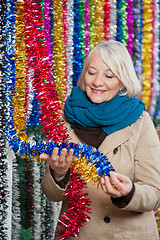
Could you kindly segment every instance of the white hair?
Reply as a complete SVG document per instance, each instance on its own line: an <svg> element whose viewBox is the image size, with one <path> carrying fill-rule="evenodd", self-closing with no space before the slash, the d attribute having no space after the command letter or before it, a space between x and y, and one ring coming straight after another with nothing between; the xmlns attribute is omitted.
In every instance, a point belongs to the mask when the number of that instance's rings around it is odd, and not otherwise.
<svg viewBox="0 0 160 240"><path fill-rule="evenodd" d="M117 41L113 40L105 41L107 40L102 40L91 50L84 64L84 66L82 72L78 81L77 86L81 88L84 92L85 90L85 86L84 82L85 76L89 63L91 56L96 53L99 53L103 60L115 76L116 77L122 82L125 87L125 91L122 95L127 95L128 97L139 96L141 95L141 85L137 77L133 64L132 60L126 47L121 43Z"/></svg>

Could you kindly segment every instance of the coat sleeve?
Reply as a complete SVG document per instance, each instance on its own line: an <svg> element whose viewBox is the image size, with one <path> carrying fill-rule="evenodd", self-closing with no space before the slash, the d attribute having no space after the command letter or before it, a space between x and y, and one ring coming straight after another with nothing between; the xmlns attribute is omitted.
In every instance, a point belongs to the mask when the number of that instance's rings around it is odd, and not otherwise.
<svg viewBox="0 0 160 240"><path fill-rule="evenodd" d="M146 114L142 126L139 132L138 140L135 153L135 177L134 181L135 185L135 192L129 204L123 209L125 210L141 212L150 211L155 209L160 206L160 142L154 126L147 112Z"/></svg>
<svg viewBox="0 0 160 240"><path fill-rule="evenodd" d="M65 193L66 188L62 188L57 184L55 182L50 172L49 166L50 165L46 164L46 167L44 175L41 182L42 189L47 198L51 200L52 201L57 202L61 201L65 199L64 193Z"/></svg>

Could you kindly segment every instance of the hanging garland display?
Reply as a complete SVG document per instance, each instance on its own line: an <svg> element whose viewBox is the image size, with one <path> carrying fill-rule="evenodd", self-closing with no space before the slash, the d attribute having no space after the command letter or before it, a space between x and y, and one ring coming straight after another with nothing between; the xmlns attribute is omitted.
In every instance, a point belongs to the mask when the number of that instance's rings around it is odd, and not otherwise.
<svg viewBox="0 0 160 240"><path fill-rule="evenodd" d="M66 33L67 29L66 20L66 1L60 0L55 0L54 2L53 0L54 18L54 34L53 53L53 69L54 83L56 84L56 88L55 88L57 92L59 100L59 105L63 107L64 102L66 95L66 55L65 51L66 45L66 38L67 40Z"/></svg>
<svg viewBox="0 0 160 240"><path fill-rule="evenodd" d="M19 57L22 57L21 61L23 61L26 65L25 70L27 75L30 69L33 69L33 90L37 93L36 98L38 101L40 107L40 111L39 111L42 128L46 137L46 142L36 142L28 140L26 134L22 131L25 126L17 123L22 121L17 120L19 116L13 109L13 113L15 113L15 117L13 119L13 129L9 129L7 134L8 140L12 150L18 155L25 158L31 158L39 155L44 152L50 155L56 146L60 149L65 147L68 149L73 148L79 161L81 158L81 164L77 160L72 164L76 171L80 168L79 172L85 176L87 181L92 181L97 184L101 176L108 175L110 170L114 170L107 158L103 156L100 152L92 150L92 147L83 145L71 144L64 143L69 141L67 133L62 123L61 116L61 103L58 98L58 91L54 90L57 88L53 81L52 82L51 67L47 51L47 44L41 40L45 39L45 33L43 29L43 21L41 17L40 3L36 1L26 1L24 4L17 2L17 13L22 13L25 19L19 23L18 14L17 15L17 21L18 30L21 30L21 25L24 30L24 38L21 34L18 41L22 43L16 53L15 69L21 69L18 67ZM22 88L24 82L23 77L20 77L17 71L16 78L15 90L21 93L23 98L25 92ZM82 219L83 213L87 208L83 209L79 206L80 211L80 215L74 215L75 221L85 223L84 219ZM17 107L19 98L12 99L12 103L17 111ZM81 226L78 223L78 228L73 233L71 229L70 235L71 234L77 235ZM20 53L23 49L23 40L25 37L25 54L21 55ZM83 200L81 206L87 205L89 201L84 195L85 205ZM24 111L20 115L23 119L22 123L25 118ZM78 203L82 196L80 193L77 197ZM78 181L82 182L80 189L83 189L84 182L80 180ZM78 208L72 204L72 208L74 211ZM24 108L24 103L22 102L21 110ZM86 173L89 168L90 170L87 175ZM55 142L51 141L56 138ZM90 162L91 166L87 167ZM83 173L81 166L82 163L83 169ZM51 128L56 130L53 132ZM95 171L91 171L94 167ZM28 78L25 79L28 83ZM21 82L19 84L17 79ZM72 178L75 180L74 175ZM56 128L52 127L56 125ZM57 129L58 125L60 129Z"/></svg>
<svg viewBox="0 0 160 240"><path fill-rule="evenodd" d="M83 2L78 0L74 0L73 2L74 20L74 25L73 40L73 44L74 48L73 49L73 86L75 86L76 85L83 67L83 64L85 56L85 52L84 37L84 17L83 19L84 4Z"/></svg>
<svg viewBox="0 0 160 240"><path fill-rule="evenodd" d="M142 71L143 73L142 61L141 55L142 49L142 37L143 39L142 30L143 23L142 12L142 1L136 0L134 0L133 4L134 6L133 12L134 14L134 25L133 23L134 29L134 38L133 53L133 57L132 57L135 69L136 72L139 80L142 86Z"/></svg>
<svg viewBox="0 0 160 240"><path fill-rule="evenodd" d="M5 129L5 116L6 112L5 105L4 83L4 78L3 74L4 68L4 36L3 32L4 22L4 13L3 8L2 1L0 1L0 50L1 54L0 59L0 223L1 221L0 228L0 239L8 240L7 239L7 235L5 229L5 224L7 213L7 196L8 192L7 187L7 176L6 172L8 168L8 166L6 163L6 159L5 138L5 133L4 135Z"/></svg>
<svg viewBox="0 0 160 240"><path fill-rule="evenodd" d="M85 1L84 12L84 19L85 23L84 21L85 33L85 41L84 39L85 47L85 58L86 58L88 54L90 49L89 48L89 31L90 15L90 7L89 0L87 0Z"/></svg>
<svg viewBox="0 0 160 240"><path fill-rule="evenodd" d="M105 40L109 40L110 38L110 21L111 23L110 15L110 11L111 5L109 0L105 0L104 5L104 38Z"/></svg>
<svg viewBox="0 0 160 240"><path fill-rule="evenodd" d="M63 229L55 234L62 240L77 236L84 224L88 221L91 210L91 203L87 193L83 193L87 182L99 185L100 178L105 175L109 176L109 171L115 171L108 159L99 151L93 149L90 145L78 144L71 142L62 117L64 105L67 96L71 91L72 86L76 85L83 67L84 62L89 52L100 40L113 38L123 43L127 48L133 60L135 69L143 87L142 99L145 103L148 111L152 111L158 127L160 123L159 99L160 94L157 92L156 102L154 102L155 96L153 92L156 85L159 85L158 72L154 67L155 60L159 68L159 55L154 53L158 48L154 33L154 29L159 19L154 17L159 8L159 2L135 0L120 0L116 2L107 0L83 0L59 0L6 0L0 3L1 16L0 21L2 32L1 49L4 59L1 63L0 74L2 78L0 85L0 112L3 119L0 118L0 132L4 132L3 122L5 116L6 141L17 156L17 160L15 164L15 173L24 181L19 194L20 208L18 224L22 235L27 231L32 239L33 227L34 203L32 187L34 177L33 173L34 169L33 158L40 162L39 154L44 153L51 155L54 148L58 146L60 155L62 148L73 149L76 157L71 168L71 181L64 195L69 198L69 205L67 211L62 216L58 223ZM4 142L0 138L1 159L0 179L5 182L5 164L3 164L4 150ZM0 200L1 210L6 197L4 188L4 194ZM0 236L5 239L5 232L0 224ZM48 222L46 226L48 233L47 238L52 234L48 231L51 226ZM46 202L47 213L51 212L50 204ZM38 129L36 135L33 131L33 126ZM45 205L43 197L41 203ZM21 181L17 179L17 185ZM25 197L25 204L22 203ZM2 211L0 217L3 218ZM44 235L41 239L45 239Z"/></svg>
<svg viewBox="0 0 160 240"><path fill-rule="evenodd" d="M153 26L152 22L153 20L152 16L153 16L152 2L151 0L149 1L144 0L143 3L143 26L142 30L143 34L142 45L142 57L143 63L142 61L143 71L142 75L143 83L143 87L142 100L145 104L146 105L146 109L149 111L150 104L150 100L152 96L152 89L151 91L152 86L152 82L153 62L152 56L153 32Z"/></svg>
<svg viewBox="0 0 160 240"><path fill-rule="evenodd" d="M118 0L117 3L117 27L116 40L121 42L126 46L127 41L128 37L127 27L127 23L126 18L127 20L127 14L126 10L127 6L127 2L124 0Z"/></svg>
<svg viewBox="0 0 160 240"><path fill-rule="evenodd" d="M91 0L90 3L90 49L92 49L97 43L103 39L104 39L104 34L105 36L104 30L106 30L104 26L104 19L105 21L104 14L104 1L102 0ZM109 14L108 19L110 19L110 15Z"/></svg>
<svg viewBox="0 0 160 240"><path fill-rule="evenodd" d="M156 0L153 4L152 2L153 15L154 13L153 17L154 17L152 22L153 28L153 39L154 41L152 45L154 47L152 48L153 54L152 58L153 64L153 71L152 76L153 74L152 81L152 97L150 102L150 108L149 112L152 119L154 122L154 114L155 116L157 102L160 89L159 80L159 63L158 65L159 57L159 25L156 23L158 23L159 15L159 7L158 0ZM156 127L156 124L155 125Z"/></svg>
<svg viewBox="0 0 160 240"><path fill-rule="evenodd" d="M133 10L133 0L128 0L127 3L127 9L126 7L127 17L126 15L127 19L127 28L128 33L127 46L126 46L131 57L133 56L133 52L134 34L133 35L134 28L133 23L134 25L134 21L133 17L134 19Z"/></svg>

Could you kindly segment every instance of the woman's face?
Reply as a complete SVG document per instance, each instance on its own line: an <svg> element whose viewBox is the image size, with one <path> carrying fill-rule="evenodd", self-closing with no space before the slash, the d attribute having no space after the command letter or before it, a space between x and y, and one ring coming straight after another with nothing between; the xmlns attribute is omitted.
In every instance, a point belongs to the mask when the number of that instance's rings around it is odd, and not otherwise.
<svg viewBox="0 0 160 240"><path fill-rule="evenodd" d="M87 70L85 76L85 81L84 79L85 86L85 90L87 95L93 103L101 103L105 101L110 101L118 92L124 88L122 82L114 76L114 75L103 60L102 59L98 53L96 53L91 56Z"/></svg>

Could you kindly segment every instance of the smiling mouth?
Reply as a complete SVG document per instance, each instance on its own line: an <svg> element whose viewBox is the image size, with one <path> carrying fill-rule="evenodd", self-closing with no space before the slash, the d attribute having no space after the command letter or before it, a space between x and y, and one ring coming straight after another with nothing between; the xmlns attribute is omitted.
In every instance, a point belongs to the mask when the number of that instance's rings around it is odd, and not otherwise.
<svg viewBox="0 0 160 240"><path fill-rule="evenodd" d="M106 92L106 90L94 89L92 89L92 92L96 94L104 94L102 93Z"/></svg>

